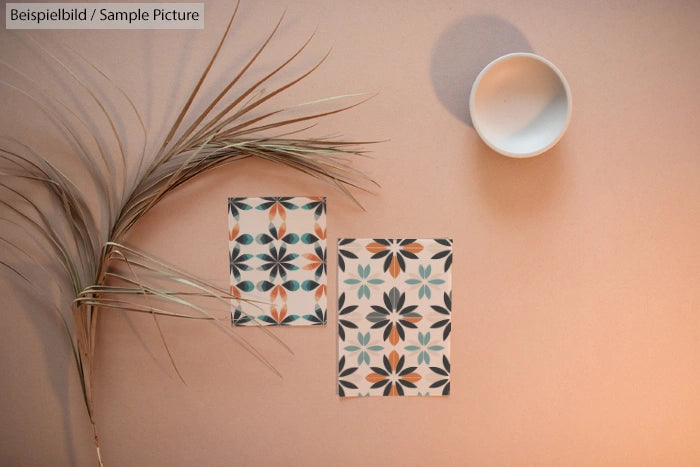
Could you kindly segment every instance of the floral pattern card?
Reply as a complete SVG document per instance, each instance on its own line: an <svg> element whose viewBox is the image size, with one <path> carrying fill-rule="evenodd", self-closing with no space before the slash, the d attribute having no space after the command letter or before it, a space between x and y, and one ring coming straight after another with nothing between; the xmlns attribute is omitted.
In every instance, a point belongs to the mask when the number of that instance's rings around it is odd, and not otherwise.
<svg viewBox="0 0 700 467"><path fill-rule="evenodd" d="M425 239L357 239L347 238L338 240L338 371L340 396L433 396L448 395L450 391L450 364L452 240L447 238Z"/></svg>
<svg viewBox="0 0 700 467"><path fill-rule="evenodd" d="M232 323L237 326L256 325L325 325L327 313L326 224L326 201L324 197L235 197L228 199L229 240L229 253L231 292L234 296L247 298L252 301L235 301L232 305Z"/></svg>

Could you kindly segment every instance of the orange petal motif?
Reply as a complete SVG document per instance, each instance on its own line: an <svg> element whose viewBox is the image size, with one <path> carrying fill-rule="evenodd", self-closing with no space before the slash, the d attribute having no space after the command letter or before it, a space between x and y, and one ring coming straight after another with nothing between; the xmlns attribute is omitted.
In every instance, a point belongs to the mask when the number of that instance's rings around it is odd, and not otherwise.
<svg viewBox="0 0 700 467"><path fill-rule="evenodd" d="M385 380L387 378L384 376L374 372L369 374L368 374L365 379L370 383L374 383Z"/></svg>
<svg viewBox="0 0 700 467"><path fill-rule="evenodd" d="M413 372L406 375L399 377L403 380L415 383L421 380L422 378L420 374L416 373Z"/></svg>
<svg viewBox="0 0 700 467"><path fill-rule="evenodd" d="M302 255L305 258L310 261L312 262L302 267L305 270L311 270L315 269L319 266L321 265L322 261L319 257L314 254L307 253Z"/></svg>
<svg viewBox="0 0 700 467"><path fill-rule="evenodd" d="M279 311L279 313L275 306L271 306L271 311L270 313L273 319L279 324L282 322L287 314L287 308L286 304L284 305L283 305Z"/></svg>
<svg viewBox="0 0 700 467"><path fill-rule="evenodd" d="M395 346L398 343L399 339L399 335L396 327L392 323L392 328L389 335L389 340L391 344Z"/></svg>
<svg viewBox="0 0 700 467"><path fill-rule="evenodd" d="M327 290L327 286L324 284L320 286L319 286L316 291L315 294L315 300L318 302L322 296L326 294Z"/></svg>
<svg viewBox="0 0 700 467"><path fill-rule="evenodd" d="M280 285L275 285L271 291L271 301L273 301L279 296L282 300L286 302L287 300L287 294L284 288Z"/></svg>
<svg viewBox="0 0 700 467"><path fill-rule="evenodd" d="M389 271L392 277L397 278L401 271L400 266L398 259L398 258L395 254L392 258L389 269Z"/></svg>
<svg viewBox="0 0 700 467"><path fill-rule="evenodd" d="M278 239L281 239L286 233L286 222L283 222L280 226L278 232Z"/></svg>
<svg viewBox="0 0 700 467"><path fill-rule="evenodd" d="M394 384L390 383L391 387L389 394L389 396L397 396L399 395L397 390L396 388L396 384Z"/></svg>
<svg viewBox="0 0 700 467"><path fill-rule="evenodd" d="M229 241L233 241L237 237L240 230L240 226L239 224L235 224L233 228L230 230L229 235Z"/></svg>
<svg viewBox="0 0 700 467"><path fill-rule="evenodd" d="M316 234L319 239L325 240L327 236L327 231L326 229L322 229L318 223L315 223L314 230Z"/></svg>
<svg viewBox="0 0 700 467"><path fill-rule="evenodd" d="M387 246L376 242L370 242L366 247L367 250L371 253L377 253L383 251L387 249Z"/></svg>
<svg viewBox="0 0 700 467"><path fill-rule="evenodd" d="M410 252L415 254L420 252L423 250L423 246L416 242L414 242L409 244L402 247L401 248L402 250Z"/></svg>
<svg viewBox="0 0 700 467"><path fill-rule="evenodd" d="M393 350L388 357L391 368L395 373L396 369L396 368L400 358L396 350Z"/></svg>
<svg viewBox="0 0 700 467"><path fill-rule="evenodd" d="M237 287L236 287L232 285L230 287L230 292L235 298L239 299L241 298L241 294Z"/></svg>

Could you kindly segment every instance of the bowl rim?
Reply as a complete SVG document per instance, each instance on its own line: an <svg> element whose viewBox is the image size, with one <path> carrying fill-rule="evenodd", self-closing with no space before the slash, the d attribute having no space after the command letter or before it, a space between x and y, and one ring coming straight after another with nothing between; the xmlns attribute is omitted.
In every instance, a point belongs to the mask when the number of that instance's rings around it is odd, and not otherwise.
<svg viewBox="0 0 700 467"><path fill-rule="evenodd" d="M563 73L549 60L539 55L528 52L516 52L503 55L493 60L483 68L477 76L472 86L469 101L469 107L470 115L474 129L487 146L498 153L509 157L520 158L525 158L535 156L546 152L559 142L568 128L571 119L572 111L572 99L570 87ZM567 113L566 120L558 136L545 146L528 152L517 152L509 151L500 147L493 142L482 132L478 119L474 111L474 104L476 92L483 77L489 70L499 63L515 58L521 58L523 57L536 60L544 64L556 74L564 89L566 97L567 109Z"/></svg>

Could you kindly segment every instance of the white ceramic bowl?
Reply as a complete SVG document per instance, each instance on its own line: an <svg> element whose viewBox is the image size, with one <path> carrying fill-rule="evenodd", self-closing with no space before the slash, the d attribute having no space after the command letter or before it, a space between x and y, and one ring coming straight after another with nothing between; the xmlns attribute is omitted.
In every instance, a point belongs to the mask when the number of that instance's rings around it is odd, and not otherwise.
<svg viewBox="0 0 700 467"><path fill-rule="evenodd" d="M571 119L571 93L565 77L551 62L537 55L529 53L513 53L498 58L485 67L475 80L471 91L469 104L471 117L475 130L487 145L497 152L507 156L521 158L534 156L545 152L557 143L563 135Z"/></svg>

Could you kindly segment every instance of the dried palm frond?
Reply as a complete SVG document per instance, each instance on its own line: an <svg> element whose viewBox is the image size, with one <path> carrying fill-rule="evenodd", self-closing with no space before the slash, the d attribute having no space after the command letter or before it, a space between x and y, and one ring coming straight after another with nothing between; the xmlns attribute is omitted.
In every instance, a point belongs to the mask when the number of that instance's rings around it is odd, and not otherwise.
<svg viewBox="0 0 700 467"><path fill-rule="evenodd" d="M284 165L329 183L354 200L349 190L369 180L348 165L350 157L363 154L359 146L366 143L338 141L324 138L297 138L299 125L352 108L363 101L358 95L339 96L281 109L265 110L265 104L315 71L325 58L297 77L267 92L261 90L272 78L287 67L307 46L308 40L276 68L235 94L231 91L241 82L278 30L279 22L251 58L194 119L192 109L225 41L238 9L237 5L220 42L159 148L154 154L147 154L145 142L136 167L129 167L126 144L112 115L90 87L76 72L38 42L36 46L62 69L98 108L119 151L110 152L98 135L85 131L89 126L70 105L42 91L28 91L5 81L0 83L33 101L46 115L57 123L90 177L91 188L104 208L104 214L98 212L84 182L76 183L49 158L36 152L28 145L15 141L0 146L0 187L3 212L0 221L22 232L59 267L63 274L54 281L70 284L72 323L66 320L60 308L54 309L62 321L71 343L87 411L95 437L98 461L102 464L95 422L92 383L93 359L97 342L96 324L101 308L151 314L159 331L158 316L209 320L229 330L208 308L204 308L193 298L206 298L228 306L232 300L244 299L125 244L124 237L148 212L175 189L207 171L247 158L258 158ZM55 217L48 218L42 201L37 195L37 186L42 187L61 208L62 223ZM27 263L32 263L35 254L3 233L0 240ZM0 260L0 265L23 280L40 296L41 292L18 265L9 260ZM145 141L146 129L142 118L132 100L116 85L137 121ZM305 111L319 104L333 103L348 98L355 99L354 103L323 111ZM0 60L0 65L20 75L28 84L35 81L7 62ZM275 371L274 367L254 348L238 336L241 343ZM161 339L172 362L173 358L161 331ZM83 59L92 70L106 77L98 68ZM121 183L114 183L115 173L121 175Z"/></svg>

